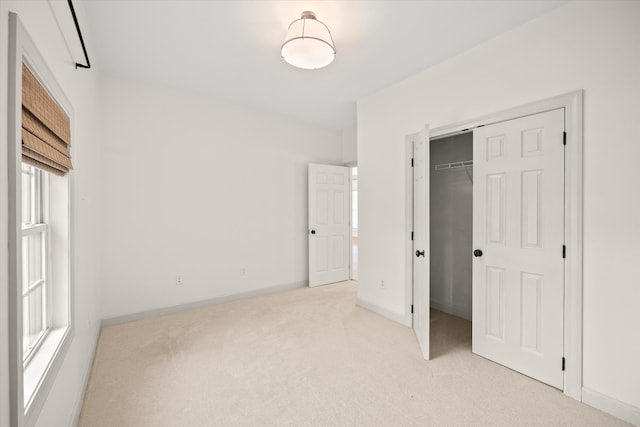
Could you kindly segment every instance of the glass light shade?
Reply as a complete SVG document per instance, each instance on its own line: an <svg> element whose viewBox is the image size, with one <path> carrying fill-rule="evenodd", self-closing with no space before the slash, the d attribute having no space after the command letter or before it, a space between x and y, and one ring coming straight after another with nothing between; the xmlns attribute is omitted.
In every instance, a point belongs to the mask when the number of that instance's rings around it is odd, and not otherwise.
<svg viewBox="0 0 640 427"><path fill-rule="evenodd" d="M316 69L324 67L333 62L336 53L332 38L328 28L324 23L316 20L315 15L311 12L303 12L301 19L293 21L289 27L285 40L281 48L281 55L284 60L295 67L306 69Z"/></svg>

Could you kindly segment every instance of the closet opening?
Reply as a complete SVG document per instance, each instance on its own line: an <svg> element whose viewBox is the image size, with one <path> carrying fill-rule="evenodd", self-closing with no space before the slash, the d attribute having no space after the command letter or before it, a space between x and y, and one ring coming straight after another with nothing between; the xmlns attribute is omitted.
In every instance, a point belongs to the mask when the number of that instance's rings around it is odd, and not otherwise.
<svg viewBox="0 0 640 427"><path fill-rule="evenodd" d="M436 357L458 351L471 351L472 286L473 162L473 132L467 132L459 134L431 140L429 144L430 156L429 172L430 204L430 291L431 329L430 340L431 356Z"/></svg>

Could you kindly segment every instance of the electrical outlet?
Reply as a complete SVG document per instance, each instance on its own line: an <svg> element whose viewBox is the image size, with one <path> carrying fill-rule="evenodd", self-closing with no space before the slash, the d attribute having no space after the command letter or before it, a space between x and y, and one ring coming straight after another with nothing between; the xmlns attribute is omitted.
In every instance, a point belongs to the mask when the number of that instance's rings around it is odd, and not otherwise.
<svg viewBox="0 0 640 427"><path fill-rule="evenodd" d="M179 286L183 285L183 276L181 275L177 275L176 278L176 285Z"/></svg>
<svg viewBox="0 0 640 427"><path fill-rule="evenodd" d="M384 280L381 280L380 283L380 287L383 288L385 287L385 283Z"/></svg>
<svg viewBox="0 0 640 427"><path fill-rule="evenodd" d="M246 270L246 268L241 268L240 273L241 276L245 276L247 275Z"/></svg>

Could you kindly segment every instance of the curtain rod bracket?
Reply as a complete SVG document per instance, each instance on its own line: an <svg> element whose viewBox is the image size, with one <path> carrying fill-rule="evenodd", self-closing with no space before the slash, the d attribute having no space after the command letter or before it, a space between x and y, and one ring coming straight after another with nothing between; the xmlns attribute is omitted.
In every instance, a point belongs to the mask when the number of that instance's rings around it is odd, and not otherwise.
<svg viewBox="0 0 640 427"><path fill-rule="evenodd" d="M82 68L87 69L91 68L91 67L88 55L82 34L78 21L75 10L73 5L72 0L68 0L68 4L75 24L76 29L83 51L85 57L86 65L76 62L75 64L75 68Z"/></svg>

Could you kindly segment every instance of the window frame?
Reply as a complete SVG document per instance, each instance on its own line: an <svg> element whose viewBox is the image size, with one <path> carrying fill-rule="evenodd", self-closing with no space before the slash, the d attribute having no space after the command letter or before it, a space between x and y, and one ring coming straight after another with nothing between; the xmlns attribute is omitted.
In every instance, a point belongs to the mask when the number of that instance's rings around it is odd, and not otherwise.
<svg viewBox="0 0 640 427"><path fill-rule="evenodd" d="M48 175L50 196L48 206L50 218L48 249L51 296L51 328L26 366L23 359L22 334L22 218L21 214L22 124L22 64L26 64L49 94L70 118L72 134L74 127L74 116L72 106L38 49L15 13L9 12L8 92L7 151L8 186L8 267L9 397L9 424L17 427L34 426L47 398L74 337L72 251L71 244L73 240L72 216L73 172L61 177Z"/></svg>

